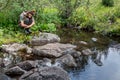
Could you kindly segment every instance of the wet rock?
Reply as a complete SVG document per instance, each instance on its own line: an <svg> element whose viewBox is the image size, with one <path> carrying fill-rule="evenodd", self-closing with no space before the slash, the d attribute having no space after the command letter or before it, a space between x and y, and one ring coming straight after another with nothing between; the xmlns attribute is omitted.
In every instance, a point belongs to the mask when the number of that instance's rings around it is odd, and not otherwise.
<svg viewBox="0 0 120 80"><path fill-rule="evenodd" d="M69 50L69 54L70 54L75 58L77 58L81 56L81 52L75 50L71 50L70 52Z"/></svg>
<svg viewBox="0 0 120 80"><path fill-rule="evenodd" d="M7 57L3 59L3 62L5 66L7 66L11 64L12 62L13 61L9 58Z"/></svg>
<svg viewBox="0 0 120 80"><path fill-rule="evenodd" d="M7 66L13 62L7 58L2 58L4 59L0 58L0 69L2 66L2 68Z"/></svg>
<svg viewBox="0 0 120 80"><path fill-rule="evenodd" d="M85 56L90 55L94 53L89 49L84 49L86 50L82 50L83 55L87 55Z"/></svg>
<svg viewBox="0 0 120 80"><path fill-rule="evenodd" d="M0 80L11 80L9 77L4 74L0 73Z"/></svg>
<svg viewBox="0 0 120 80"><path fill-rule="evenodd" d="M3 52L11 53L11 54L18 51L26 50L26 52L31 53L32 51L32 49L25 44L13 43L14 44L2 45L1 47Z"/></svg>
<svg viewBox="0 0 120 80"><path fill-rule="evenodd" d="M81 56L81 52L77 51L71 55L75 58L77 58Z"/></svg>
<svg viewBox="0 0 120 80"><path fill-rule="evenodd" d="M21 62L16 65L18 66L22 69L28 71L36 67L38 65L34 62L36 61L32 61L28 60L27 61Z"/></svg>
<svg viewBox="0 0 120 80"><path fill-rule="evenodd" d="M10 65L11 65L13 56L11 55L6 54L8 53L4 53L3 58L0 58L0 67L6 67Z"/></svg>
<svg viewBox="0 0 120 80"><path fill-rule="evenodd" d="M49 43L59 42L60 40L60 39L56 34L48 33L39 33L41 34L37 37L35 36L30 42L32 46L41 46L46 44Z"/></svg>
<svg viewBox="0 0 120 80"><path fill-rule="evenodd" d="M40 68L35 70L32 74L32 72L29 72L23 75L20 79L21 80L70 80L70 79L66 71L65 72L62 68L56 67L43 67L45 68Z"/></svg>
<svg viewBox="0 0 120 80"><path fill-rule="evenodd" d="M67 54L57 59L56 60L55 62L59 63L64 67L76 67L77 65L75 62L74 58L69 54Z"/></svg>
<svg viewBox="0 0 120 80"><path fill-rule="evenodd" d="M115 45L110 46L113 48L120 49L120 44L117 44Z"/></svg>
<svg viewBox="0 0 120 80"><path fill-rule="evenodd" d="M79 41L80 44L88 45L88 43L84 41Z"/></svg>
<svg viewBox="0 0 120 80"><path fill-rule="evenodd" d="M67 51L63 52L64 56L65 54L69 54L73 56L75 58L77 58L81 56L81 52L77 51L73 49L68 49L70 50L65 50Z"/></svg>
<svg viewBox="0 0 120 80"><path fill-rule="evenodd" d="M96 59L95 58L94 62L96 65L101 66L104 64L100 61L102 60Z"/></svg>
<svg viewBox="0 0 120 80"><path fill-rule="evenodd" d="M96 38L92 38L92 41L96 42L98 39Z"/></svg>
<svg viewBox="0 0 120 80"><path fill-rule="evenodd" d="M35 63L37 63L37 67L41 68L44 67L51 67L52 65L51 61L52 62L50 59L46 58L42 59L44 60L36 60Z"/></svg>
<svg viewBox="0 0 120 80"><path fill-rule="evenodd" d="M26 72L20 68L21 67L16 66L14 67L13 67L9 69L5 72L5 74L12 77L24 75L23 74Z"/></svg>
<svg viewBox="0 0 120 80"><path fill-rule="evenodd" d="M47 44L43 46L34 47L33 51L33 55L34 54L38 56L47 57L59 57L63 55L63 53L69 50L76 48L76 46L69 44L53 43L48 43L50 44Z"/></svg>
<svg viewBox="0 0 120 80"><path fill-rule="evenodd" d="M3 60L4 59L0 58L0 68L3 67L5 67L5 63L4 65Z"/></svg>

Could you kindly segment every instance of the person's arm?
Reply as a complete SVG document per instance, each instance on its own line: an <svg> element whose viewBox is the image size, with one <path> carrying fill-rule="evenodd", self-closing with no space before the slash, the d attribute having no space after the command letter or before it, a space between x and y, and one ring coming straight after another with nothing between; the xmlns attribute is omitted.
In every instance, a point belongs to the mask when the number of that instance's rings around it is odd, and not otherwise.
<svg viewBox="0 0 120 80"><path fill-rule="evenodd" d="M21 20L21 21L20 25L25 28L27 28L29 26L23 23L25 22Z"/></svg>
<svg viewBox="0 0 120 80"><path fill-rule="evenodd" d="M33 17L33 21L30 26L29 24L27 27L28 28L32 27L35 23L35 21Z"/></svg>
<svg viewBox="0 0 120 80"><path fill-rule="evenodd" d="M20 26L25 28L29 25L24 24L24 16L25 12L23 12L22 14L21 12L20 19Z"/></svg>

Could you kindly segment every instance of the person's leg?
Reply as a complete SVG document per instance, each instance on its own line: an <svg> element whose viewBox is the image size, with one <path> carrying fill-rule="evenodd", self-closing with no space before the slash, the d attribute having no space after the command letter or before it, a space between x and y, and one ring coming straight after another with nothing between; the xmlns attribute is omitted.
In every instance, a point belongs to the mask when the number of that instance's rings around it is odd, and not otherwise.
<svg viewBox="0 0 120 80"><path fill-rule="evenodd" d="M31 28L25 28L25 33L27 34L31 34L32 33L30 29Z"/></svg>

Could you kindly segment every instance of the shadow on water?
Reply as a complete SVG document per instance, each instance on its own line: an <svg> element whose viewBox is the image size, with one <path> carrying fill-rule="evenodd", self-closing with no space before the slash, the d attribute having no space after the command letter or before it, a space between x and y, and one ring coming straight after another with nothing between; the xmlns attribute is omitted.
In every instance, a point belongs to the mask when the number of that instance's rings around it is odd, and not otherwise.
<svg viewBox="0 0 120 80"><path fill-rule="evenodd" d="M79 31L73 30L63 29L65 30L59 31L61 33L57 34L61 37L62 40L60 41L63 43L70 43L74 44L78 46L77 49L78 50L80 51L87 48L91 49L94 53L93 55L85 56L81 56L77 61L78 64L79 62L79 66L77 68L71 69L67 69L71 78L71 80L120 80L120 62L119 64L120 58L120 49L112 48L111 46L116 44L120 41L115 41L112 39L118 40L120 40L115 38L111 39L105 36L99 34L86 32ZM87 43L87 45L79 43L81 42L79 41L83 41Z"/></svg>

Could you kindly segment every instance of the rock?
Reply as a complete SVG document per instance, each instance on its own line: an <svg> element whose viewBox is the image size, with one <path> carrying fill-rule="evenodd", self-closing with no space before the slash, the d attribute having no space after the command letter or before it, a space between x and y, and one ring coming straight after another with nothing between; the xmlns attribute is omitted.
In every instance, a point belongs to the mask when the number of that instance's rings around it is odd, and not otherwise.
<svg viewBox="0 0 120 80"><path fill-rule="evenodd" d="M98 59L95 59L94 62L96 65L101 66L103 65L102 61Z"/></svg>
<svg viewBox="0 0 120 80"><path fill-rule="evenodd" d="M77 58L81 56L81 52L77 51L75 53L71 54L74 58Z"/></svg>
<svg viewBox="0 0 120 80"><path fill-rule="evenodd" d="M8 57L7 57L3 59L3 62L5 66L7 66L11 64L12 62L11 58L10 60L11 56L10 58Z"/></svg>
<svg viewBox="0 0 120 80"><path fill-rule="evenodd" d="M4 74L1 74L0 72L0 80L11 80L9 77Z"/></svg>
<svg viewBox="0 0 120 80"><path fill-rule="evenodd" d="M56 34L48 33L39 33L41 34L37 37L35 36L30 42L32 46L41 46L46 44L49 43L59 42L60 40L60 39Z"/></svg>
<svg viewBox="0 0 120 80"><path fill-rule="evenodd" d="M15 44L2 45L1 47L3 52L11 53L11 54L18 51L22 50L26 50L26 52L31 53L32 51L32 49L25 44L13 43Z"/></svg>
<svg viewBox="0 0 120 80"><path fill-rule="evenodd" d="M75 58L77 58L81 56L81 52L71 49L72 50L69 50L63 53L66 54L70 54Z"/></svg>
<svg viewBox="0 0 120 80"><path fill-rule="evenodd" d="M36 60L35 62L37 63L37 67L41 68L42 67L51 67L52 65L51 61L52 62L50 59L46 58L42 59L44 60Z"/></svg>
<svg viewBox="0 0 120 80"><path fill-rule="evenodd" d="M22 69L28 71L36 67L38 65L34 62L36 61L32 61L28 60L27 61L21 62L16 65L18 66Z"/></svg>
<svg viewBox="0 0 120 80"><path fill-rule="evenodd" d="M20 68L21 67L16 66L14 67L13 67L9 69L5 72L5 74L12 77L24 75L23 74L26 72Z"/></svg>
<svg viewBox="0 0 120 80"><path fill-rule="evenodd" d="M55 62L59 63L64 67L76 67L77 65L74 59L70 54L67 54L57 59L56 60Z"/></svg>
<svg viewBox="0 0 120 80"><path fill-rule="evenodd" d="M98 39L96 38L92 38L92 41L96 42Z"/></svg>
<svg viewBox="0 0 120 80"><path fill-rule="evenodd" d="M40 68L35 70L32 74L32 72L29 72L23 75L20 79L21 80L70 80L70 79L66 71L65 72L62 68L58 67L43 67L45 68Z"/></svg>
<svg viewBox="0 0 120 80"><path fill-rule="evenodd" d="M110 46L113 48L120 49L120 44L117 44L115 45Z"/></svg>
<svg viewBox="0 0 120 80"><path fill-rule="evenodd" d="M65 52L72 49L76 48L76 46L69 44L53 43L48 43L50 44L47 44L43 46L34 47L33 50L33 52L32 53L38 56L45 57L55 57L56 58L62 56L64 52Z"/></svg>
<svg viewBox="0 0 120 80"><path fill-rule="evenodd" d="M94 53L89 49L84 49L86 50L82 50L83 55L87 55L85 56L90 55Z"/></svg>
<svg viewBox="0 0 120 80"><path fill-rule="evenodd" d="M0 58L0 68L5 67L5 65L2 58Z"/></svg>
<svg viewBox="0 0 120 80"><path fill-rule="evenodd" d="M5 58L0 58L0 67L6 67L10 65L11 65L13 56L9 55L6 53L4 53L3 56Z"/></svg>
<svg viewBox="0 0 120 80"><path fill-rule="evenodd" d="M80 44L88 45L88 43L84 41L79 41Z"/></svg>

